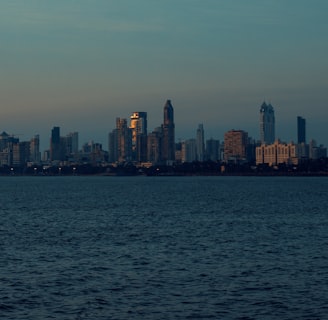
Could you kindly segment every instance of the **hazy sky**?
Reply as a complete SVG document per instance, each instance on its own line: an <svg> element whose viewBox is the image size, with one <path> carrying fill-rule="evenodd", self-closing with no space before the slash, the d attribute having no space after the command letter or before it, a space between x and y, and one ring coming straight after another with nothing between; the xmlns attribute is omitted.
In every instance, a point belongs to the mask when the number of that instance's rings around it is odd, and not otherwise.
<svg viewBox="0 0 328 320"><path fill-rule="evenodd" d="M192 138L199 123L203 123L206 136L222 140L224 132L231 129L244 129L254 138L259 139L259 108L263 101L271 102L275 109L277 136L286 141L296 140L296 116L303 116L307 121L307 139L313 138L328 146L328 0L320 0L94 0L0 0L0 56L1 60L0 79L0 131L21 135L20 140L28 140L35 134L41 134L42 147L48 147L51 128L60 125L62 136L74 130L80 132L80 144L92 139L107 146L107 135L115 126L116 117L128 118L133 111L148 111L149 131L162 123L164 102L170 98L175 109L176 139Z"/></svg>

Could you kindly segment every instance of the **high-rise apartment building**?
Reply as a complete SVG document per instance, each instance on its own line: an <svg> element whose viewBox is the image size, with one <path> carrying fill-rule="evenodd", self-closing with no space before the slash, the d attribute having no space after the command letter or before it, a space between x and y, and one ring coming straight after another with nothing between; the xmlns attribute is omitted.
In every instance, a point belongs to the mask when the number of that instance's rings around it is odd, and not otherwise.
<svg viewBox="0 0 328 320"><path fill-rule="evenodd" d="M297 132L298 140L297 140L299 144L304 143L306 143L306 120L300 116L298 116L297 119Z"/></svg>
<svg viewBox="0 0 328 320"><path fill-rule="evenodd" d="M114 163L112 162L116 162L118 159L118 131L117 129L113 129L108 135L108 161Z"/></svg>
<svg viewBox="0 0 328 320"><path fill-rule="evenodd" d="M197 161L204 161L205 157L205 148L204 135L204 131L203 124L199 124L196 134L196 155Z"/></svg>
<svg viewBox="0 0 328 320"><path fill-rule="evenodd" d="M3 131L0 135L0 152L1 152L8 147L8 141L10 140L10 136L5 132Z"/></svg>
<svg viewBox="0 0 328 320"><path fill-rule="evenodd" d="M72 132L67 135L68 136L62 137L60 138L61 142L62 161L63 160L70 160L68 161L76 160L78 157L79 150L78 149L78 132Z"/></svg>
<svg viewBox="0 0 328 320"><path fill-rule="evenodd" d="M231 130L227 132L226 132L224 136L224 160L227 161L232 161L236 162L246 160L247 158L248 133L242 130Z"/></svg>
<svg viewBox="0 0 328 320"><path fill-rule="evenodd" d="M320 145L318 146L316 141L312 139L309 143L309 155L310 159L315 159L326 158L327 156L327 148L322 145Z"/></svg>
<svg viewBox="0 0 328 320"><path fill-rule="evenodd" d="M184 162L192 162L196 160L197 160L197 143L196 139L189 139L187 140L182 142L181 151L181 161Z"/></svg>
<svg viewBox="0 0 328 320"><path fill-rule="evenodd" d="M66 152L67 154L71 154L75 155L78 154L79 150L79 137L78 132L72 132L68 134L66 138L67 138L67 143L66 147L67 151Z"/></svg>
<svg viewBox="0 0 328 320"><path fill-rule="evenodd" d="M260 108L260 139L262 144L270 144L274 143L275 139L275 120L274 109L271 104L267 105L264 101Z"/></svg>
<svg viewBox="0 0 328 320"><path fill-rule="evenodd" d="M116 118L116 129L109 133L108 138L108 162L126 162L132 160L132 131L128 126L126 118Z"/></svg>
<svg viewBox="0 0 328 320"><path fill-rule="evenodd" d="M102 148L102 144L100 143L95 142L92 140L88 142L83 144L82 147L81 152L81 156L83 160L88 162L93 165L98 165L103 162L105 161L105 153Z"/></svg>
<svg viewBox="0 0 328 320"><path fill-rule="evenodd" d="M221 160L221 154L220 150L221 146L220 145L220 141L212 138L206 141L206 160L216 161Z"/></svg>
<svg viewBox="0 0 328 320"><path fill-rule="evenodd" d="M148 134L147 141L147 161L152 162L150 163L156 164L160 163L161 159L162 143L162 127L158 127L160 128L157 128L152 132Z"/></svg>
<svg viewBox="0 0 328 320"><path fill-rule="evenodd" d="M50 160L52 161L61 160L62 156L60 133L60 127L53 127L52 132L51 130L50 147Z"/></svg>
<svg viewBox="0 0 328 320"><path fill-rule="evenodd" d="M130 118L130 127L132 134L132 157L134 161L143 162L147 160L147 112L133 112Z"/></svg>
<svg viewBox="0 0 328 320"><path fill-rule="evenodd" d="M39 135L35 135L30 141L30 161L34 163L39 163L41 160L40 146L40 142Z"/></svg>
<svg viewBox="0 0 328 320"><path fill-rule="evenodd" d="M30 142L18 142L14 144L13 143L12 153L13 151L12 164L14 166L23 166L28 162L30 161Z"/></svg>
<svg viewBox="0 0 328 320"><path fill-rule="evenodd" d="M171 100L167 100L164 107L164 116L163 131L162 152L162 160L167 163L175 160L175 133L174 116L174 112L173 107L171 103Z"/></svg>

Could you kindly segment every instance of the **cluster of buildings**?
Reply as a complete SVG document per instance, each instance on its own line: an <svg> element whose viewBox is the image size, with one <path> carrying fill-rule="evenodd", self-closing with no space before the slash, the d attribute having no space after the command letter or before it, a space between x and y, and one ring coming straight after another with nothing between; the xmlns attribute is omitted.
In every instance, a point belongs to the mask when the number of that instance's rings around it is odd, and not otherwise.
<svg viewBox="0 0 328 320"><path fill-rule="evenodd" d="M130 123L124 118L116 118L116 129L109 133L108 142L108 161L112 163L119 162L129 162L155 164L161 163L166 164L173 164L176 160L175 130L174 117L174 110L171 101L167 100L164 106L163 124L149 133L147 131L147 112L134 112L130 118Z"/></svg>
<svg viewBox="0 0 328 320"><path fill-rule="evenodd" d="M29 141L20 142L18 137L15 135L10 135L3 131L0 135L0 166L20 166L25 165L29 163L40 163L41 159L40 146L40 142L39 135L36 135Z"/></svg>
<svg viewBox="0 0 328 320"><path fill-rule="evenodd" d="M227 163L252 163L258 165L265 164L271 166L277 166L281 164L291 164L296 165L305 159L318 159L327 156L327 149L321 145L319 147L313 139L307 144L306 137L306 119L297 116L297 143L292 142L288 143L283 142L275 138L275 115L273 106L264 102L260 107L260 116L259 120L260 132L260 140L257 141L248 136L247 132L243 130L230 130L224 134L224 140L211 139L205 140L203 124L199 124L194 138L176 142L175 135L174 110L171 101L167 100L163 109L163 123L152 131L148 133L146 112L132 112L129 122L126 118L116 118L116 128L108 134L108 151L103 149L102 144L91 142L83 144L79 149L79 136L77 131L61 136L59 127L54 127L51 132L49 149L44 151L41 158L39 135L34 136L30 141L20 142L18 137L4 132L0 135L0 166L64 165L87 163L91 165L132 163L141 166L149 166L162 164L167 165L197 161L219 161Z"/></svg>
<svg viewBox="0 0 328 320"><path fill-rule="evenodd" d="M275 124L274 109L270 104L268 105L264 102L260 109L260 144L256 148L256 164L266 164L270 166L276 166L281 164L296 165L305 160L312 159L317 159L327 157L327 149L321 145L317 145L316 141L312 140L308 144L306 141L306 121L303 117L297 116L297 143L292 142L288 143L281 142L280 140L275 138Z"/></svg>
<svg viewBox="0 0 328 320"><path fill-rule="evenodd" d="M259 119L260 131L260 141L256 141L248 137L248 133L242 130L232 130L225 133L223 148L223 158L225 162L233 162L237 163L244 162L255 162L256 166L264 164L270 166L277 166L282 164L289 165L297 165L302 162L310 159L314 160L327 157L327 149L321 145L318 146L315 140L311 140L308 144L306 141L306 120L298 115L297 120L297 135L298 139L297 143L291 142L289 143L283 142L275 137L275 118L274 109L271 104L263 103L260 108L260 115Z"/></svg>

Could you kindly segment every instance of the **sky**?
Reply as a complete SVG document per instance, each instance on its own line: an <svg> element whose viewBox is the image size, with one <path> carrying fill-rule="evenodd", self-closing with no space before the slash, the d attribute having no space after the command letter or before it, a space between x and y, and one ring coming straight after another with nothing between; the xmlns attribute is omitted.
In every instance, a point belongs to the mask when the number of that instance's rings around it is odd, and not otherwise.
<svg viewBox="0 0 328 320"><path fill-rule="evenodd" d="M287 142L297 139L296 117L301 116L307 120L307 140L314 139L328 147L328 40L328 1L322 0L137 0L0 0L0 131L19 136L21 141L28 141L36 134L40 134L42 148L48 148L52 126L60 126L62 137L73 131L79 131L80 144L91 140L102 143L106 151L108 132L114 129L116 117L129 118L133 111L144 111L148 113L148 131L162 125L164 101L171 99L175 113L176 141L195 137L198 124L204 124L205 137L223 140L224 132L233 129L246 130L253 139L259 139L259 109L263 101L271 103L275 110L277 138Z"/></svg>

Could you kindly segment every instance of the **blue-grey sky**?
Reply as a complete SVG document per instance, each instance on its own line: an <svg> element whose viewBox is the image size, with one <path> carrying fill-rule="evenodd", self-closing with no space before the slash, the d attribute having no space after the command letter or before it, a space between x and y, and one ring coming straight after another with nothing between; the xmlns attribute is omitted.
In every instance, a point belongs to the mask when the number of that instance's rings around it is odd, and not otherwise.
<svg viewBox="0 0 328 320"><path fill-rule="evenodd" d="M149 131L161 124L165 99L171 99L175 110L176 138L186 139L194 136L198 124L203 122L206 136L222 140L224 132L231 129L244 129L254 138L259 139L259 108L263 101L271 102L275 109L277 136L285 141L296 140L296 116L303 116L307 121L307 138L328 145L328 62L328 0L164 0L0 0L0 56L1 60L0 81L0 131L22 135L20 140L28 140L35 134L41 134L42 147L48 147L51 128L60 125L62 136L73 130L80 132L80 144L92 139L107 146L107 135L115 126L115 117L129 117L132 111L148 111Z"/></svg>

